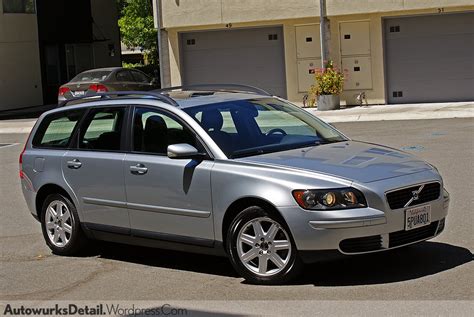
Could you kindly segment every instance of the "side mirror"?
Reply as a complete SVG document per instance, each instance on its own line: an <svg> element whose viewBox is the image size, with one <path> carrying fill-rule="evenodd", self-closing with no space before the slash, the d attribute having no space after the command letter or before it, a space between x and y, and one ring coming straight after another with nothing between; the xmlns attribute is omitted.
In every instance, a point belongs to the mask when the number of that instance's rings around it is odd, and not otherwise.
<svg viewBox="0 0 474 317"><path fill-rule="evenodd" d="M172 159L195 159L202 158L206 156L205 154L199 152L196 148L191 145L184 143L179 143L181 144L177 144L169 145L167 149L167 156Z"/></svg>

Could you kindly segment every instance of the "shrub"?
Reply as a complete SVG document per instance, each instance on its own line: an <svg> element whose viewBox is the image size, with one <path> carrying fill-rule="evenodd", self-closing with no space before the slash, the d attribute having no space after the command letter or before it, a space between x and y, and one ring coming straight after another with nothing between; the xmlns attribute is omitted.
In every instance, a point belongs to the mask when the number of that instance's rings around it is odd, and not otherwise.
<svg viewBox="0 0 474 317"><path fill-rule="evenodd" d="M329 61L324 69L316 69L314 77L315 77L315 84L311 86L308 95L308 104L311 108L315 104L318 96L323 95L338 95L342 92L343 88L344 80L344 74L334 67L333 62Z"/></svg>

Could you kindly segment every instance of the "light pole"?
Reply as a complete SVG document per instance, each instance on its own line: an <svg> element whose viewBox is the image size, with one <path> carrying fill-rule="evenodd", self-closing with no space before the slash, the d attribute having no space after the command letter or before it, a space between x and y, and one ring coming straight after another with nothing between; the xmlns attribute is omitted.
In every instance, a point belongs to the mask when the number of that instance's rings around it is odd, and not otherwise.
<svg viewBox="0 0 474 317"><path fill-rule="evenodd" d="M320 28L321 50L321 62L322 68L325 68L326 64L330 59L329 49L330 41L330 29L329 20L327 17L326 0L320 0Z"/></svg>

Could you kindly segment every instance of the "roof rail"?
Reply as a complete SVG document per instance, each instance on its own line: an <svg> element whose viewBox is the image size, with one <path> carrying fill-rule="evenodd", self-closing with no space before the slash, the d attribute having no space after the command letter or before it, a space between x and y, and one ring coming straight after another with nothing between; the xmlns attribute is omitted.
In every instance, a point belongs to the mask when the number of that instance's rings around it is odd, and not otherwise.
<svg viewBox="0 0 474 317"><path fill-rule="evenodd" d="M99 99L111 98L114 96L130 96L135 95L147 97L151 97L159 100L170 105L179 106L179 104L173 99L159 92L155 91L114 91L116 92L97 93L74 98L66 100L58 104L58 108L63 107L74 101L85 101L85 102L98 100L93 97L100 97Z"/></svg>
<svg viewBox="0 0 474 317"><path fill-rule="evenodd" d="M176 86L172 87L159 89L154 91L161 92L166 92L174 90L180 90L184 91L189 90L212 91L224 91L247 92L269 96L273 96L270 93L262 89L253 86L238 84L194 84L190 85Z"/></svg>

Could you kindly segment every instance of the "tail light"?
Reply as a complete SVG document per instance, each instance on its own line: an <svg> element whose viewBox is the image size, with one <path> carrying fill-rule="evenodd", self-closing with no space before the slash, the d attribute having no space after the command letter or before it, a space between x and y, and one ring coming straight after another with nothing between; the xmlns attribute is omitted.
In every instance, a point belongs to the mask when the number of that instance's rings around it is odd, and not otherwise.
<svg viewBox="0 0 474 317"><path fill-rule="evenodd" d="M90 90L94 91L98 93L103 92L108 92L108 90L106 86L101 84L93 84L89 86L89 90Z"/></svg>
<svg viewBox="0 0 474 317"><path fill-rule="evenodd" d="M25 145L21 153L20 152L19 161L19 175L20 179L23 179L24 178L24 174L22 168L23 160L23 156L26 149L26 142Z"/></svg>
<svg viewBox="0 0 474 317"><path fill-rule="evenodd" d="M24 146L23 149L20 154L19 159L19 175L20 179L24 179L25 177L22 167L23 163L23 156L26 150L27 145L31 136L32 131L31 130L27 138Z"/></svg>
<svg viewBox="0 0 474 317"><path fill-rule="evenodd" d="M71 90L67 87L60 87L58 92L58 96L63 96L68 92Z"/></svg>

